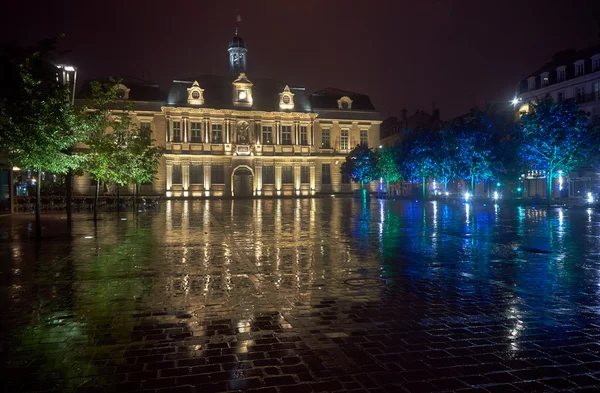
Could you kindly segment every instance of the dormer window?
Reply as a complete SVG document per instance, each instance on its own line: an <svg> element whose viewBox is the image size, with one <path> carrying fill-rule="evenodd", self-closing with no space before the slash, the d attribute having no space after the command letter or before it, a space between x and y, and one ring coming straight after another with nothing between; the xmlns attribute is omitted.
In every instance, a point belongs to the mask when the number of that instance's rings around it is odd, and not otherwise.
<svg viewBox="0 0 600 393"><path fill-rule="evenodd" d="M253 101L252 92L252 88L253 84L247 77L245 73L241 73L237 79L232 83L233 87L233 103L235 106L248 107L252 107Z"/></svg>
<svg viewBox="0 0 600 393"><path fill-rule="evenodd" d="M536 90L535 89L536 86L535 81L536 77L532 77L528 78L528 91Z"/></svg>
<svg viewBox="0 0 600 393"><path fill-rule="evenodd" d="M599 71L600 71L600 54L596 54L591 57L592 63L592 72Z"/></svg>
<svg viewBox="0 0 600 393"><path fill-rule="evenodd" d="M294 95L290 90L289 86L286 85L282 93L278 94L280 95L280 101L279 105L280 109L288 110L290 109L294 109L294 103L293 99Z"/></svg>
<svg viewBox="0 0 600 393"><path fill-rule="evenodd" d="M549 74L548 72L544 72L540 75L540 79L541 85L542 87L550 85L549 84Z"/></svg>
<svg viewBox="0 0 600 393"><path fill-rule="evenodd" d="M194 82L191 87L187 89L188 93L188 104L195 105L203 105L204 103L204 99L203 94L204 90L200 88L200 87L197 81L194 81Z"/></svg>
<svg viewBox="0 0 600 393"><path fill-rule="evenodd" d="M575 67L575 76L580 76L584 74L584 60L578 60L578 61L574 63Z"/></svg>
<svg viewBox="0 0 600 393"><path fill-rule="evenodd" d="M129 97L130 89L125 86L126 85L121 84L117 84L113 86L117 100L118 99L129 99Z"/></svg>
<svg viewBox="0 0 600 393"><path fill-rule="evenodd" d="M352 108L352 101L349 97L345 96L338 100L338 108L342 110L347 110Z"/></svg>
<svg viewBox="0 0 600 393"><path fill-rule="evenodd" d="M562 66L557 68L557 81L560 82L566 80L566 66Z"/></svg>

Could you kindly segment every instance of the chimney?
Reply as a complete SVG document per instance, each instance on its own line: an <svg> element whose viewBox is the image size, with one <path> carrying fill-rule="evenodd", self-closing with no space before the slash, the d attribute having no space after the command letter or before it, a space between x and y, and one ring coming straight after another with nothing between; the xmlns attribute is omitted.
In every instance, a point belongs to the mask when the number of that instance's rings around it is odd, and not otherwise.
<svg viewBox="0 0 600 393"><path fill-rule="evenodd" d="M402 121L406 121L407 117L407 110L403 108L401 111L401 119Z"/></svg>
<svg viewBox="0 0 600 393"><path fill-rule="evenodd" d="M434 108L433 111L432 116L434 121L439 121L440 119L440 110L438 108Z"/></svg>

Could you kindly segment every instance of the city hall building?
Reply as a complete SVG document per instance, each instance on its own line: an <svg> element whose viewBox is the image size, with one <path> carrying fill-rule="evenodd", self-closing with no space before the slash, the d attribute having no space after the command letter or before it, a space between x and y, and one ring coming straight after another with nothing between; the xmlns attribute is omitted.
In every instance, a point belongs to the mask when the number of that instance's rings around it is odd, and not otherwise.
<svg viewBox="0 0 600 393"><path fill-rule="evenodd" d="M156 144L166 148L155 182L140 186L141 195L158 195L177 198L196 197L309 196L321 193L346 193L361 187L341 175L340 168L348 152L358 144L366 144L373 148L379 143L380 117L368 96L361 94L329 88L308 95L304 88L252 77L246 70L249 55L244 41L237 33L230 41L228 49L230 76L209 75L174 80L167 95L156 85L128 77L114 87L119 98L133 102L135 109L133 119L141 127L150 127ZM74 181L74 193L82 195L92 194L94 185L88 176L82 176ZM123 188L121 193L130 193L131 189Z"/></svg>

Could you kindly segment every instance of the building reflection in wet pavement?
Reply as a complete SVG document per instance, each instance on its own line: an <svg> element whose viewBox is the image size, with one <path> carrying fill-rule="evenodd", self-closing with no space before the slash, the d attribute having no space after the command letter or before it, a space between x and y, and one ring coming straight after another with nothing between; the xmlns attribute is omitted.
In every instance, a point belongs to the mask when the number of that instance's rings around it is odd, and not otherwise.
<svg viewBox="0 0 600 393"><path fill-rule="evenodd" d="M76 216L71 237L58 216L44 216L45 238L39 243L28 236L31 216L2 217L0 229L0 354L2 382L7 391L175 391L337 392L520 391L596 391L600 386L600 214L587 210L535 209L404 201L363 201L346 198L304 199L166 201L159 211L120 215L106 212L96 225L84 215Z"/></svg>

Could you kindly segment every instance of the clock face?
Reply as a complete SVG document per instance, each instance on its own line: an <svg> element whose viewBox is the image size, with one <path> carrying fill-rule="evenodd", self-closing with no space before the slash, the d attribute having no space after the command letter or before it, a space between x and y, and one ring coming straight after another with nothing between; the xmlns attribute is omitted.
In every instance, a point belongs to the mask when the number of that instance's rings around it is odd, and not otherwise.
<svg viewBox="0 0 600 393"><path fill-rule="evenodd" d="M247 95L246 91L242 90L243 91L239 91L238 96L239 100L246 100L247 96Z"/></svg>
<svg viewBox="0 0 600 393"><path fill-rule="evenodd" d="M288 95L284 95L286 96L283 96L283 100L284 104L289 104L290 102L290 97Z"/></svg>

